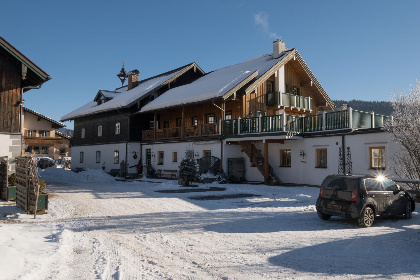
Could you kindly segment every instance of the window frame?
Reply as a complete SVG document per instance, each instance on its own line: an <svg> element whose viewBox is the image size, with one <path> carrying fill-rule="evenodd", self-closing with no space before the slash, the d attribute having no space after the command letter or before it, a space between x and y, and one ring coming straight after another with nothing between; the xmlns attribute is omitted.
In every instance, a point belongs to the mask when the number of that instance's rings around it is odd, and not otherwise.
<svg viewBox="0 0 420 280"><path fill-rule="evenodd" d="M158 151L157 165L164 165L164 151Z"/></svg>
<svg viewBox="0 0 420 280"><path fill-rule="evenodd" d="M101 151L96 151L96 163L100 163L101 161Z"/></svg>
<svg viewBox="0 0 420 280"><path fill-rule="evenodd" d="M266 85L266 91L267 93L271 93L274 92L274 81L270 80L265 81L267 82ZM271 91L270 89L271 87Z"/></svg>
<svg viewBox="0 0 420 280"><path fill-rule="evenodd" d="M82 150L79 155L80 156L79 161L81 163L83 163L84 159L84 153Z"/></svg>
<svg viewBox="0 0 420 280"><path fill-rule="evenodd" d="M86 132L85 128L81 128L81 137L82 139L86 137Z"/></svg>
<svg viewBox="0 0 420 280"><path fill-rule="evenodd" d="M41 146L41 154L48 154L48 147L46 146Z"/></svg>
<svg viewBox="0 0 420 280"><path fill-rule="evenodd" d="M384 146L375 146L373 147L369 147L369 165L370 169L379 170L385 170L386 168L386 147ZM377 157L374 157L373 154L374 150L378 150L379 152ZM378 162L378 166L374 166L374 162L375 158ZM384 164L383 165L383 166L380 165Z"/></svg>
<svg viewBox="0 0 420 280"><path fill-rule="evenodd" d="M119 135L121 131L121 126L120 122L117 122L115 125L115 135Z"/></svg>
<svg viewBox="0 0 420 280"><path fill-rule="evenodd" d="M178 162L178 159L177 152L173 152L172 155L172 162L174 163Z"/></svg>
<svg viewBox="0 0 420 280"><path fill-rule="evenodd" d="M48 137L48 131L46 130L40 130L39 132L39 136L42 137Z"/></svg>
<svg viewBox="0 0 420 280"><path fill-rule="evenodd" d="M119 164L119 151L118 150L114 150L114 162L113 160L114 164Z"/></svg>
<svg viewBox="0 0 420 280"><path fill-rule="evenodd" d="M318 148L320 149L316 149L316 168L328 168L328 149L326 148ZM324 153L325 151L325 155L323 155Z"/></svg>
<svg viewBox="0 0 420 280"><path fill-rule="evenodd" d="M34 131L32 130L27 130L27 137L33 137L34 132L33 134Z"/></svg>
<svg viewBox="0 0 420 280"><path fill-rule="evenodd" d="M280 167L291 167L291 149L280 149ZM284 153L287 153L286 157L284 157Z"/></svg>
<svg viewBox="0 0 420 280"><path fill-rule="evenodd" d="M40 154L40 147L38 146L33 146L33 153L36 154Z"/></svg>
<svg viewBox="0 0 420 280"><path fill-rule="evenodd" d="M102 135L103 130L102 129L102 125L98 126L98 137L101 137Z"/></svg>

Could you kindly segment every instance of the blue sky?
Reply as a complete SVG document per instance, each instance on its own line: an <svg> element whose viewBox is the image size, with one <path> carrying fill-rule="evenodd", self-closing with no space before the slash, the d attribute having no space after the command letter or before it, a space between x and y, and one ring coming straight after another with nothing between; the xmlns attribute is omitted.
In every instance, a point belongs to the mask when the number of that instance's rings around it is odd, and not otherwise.
<svg viewBox="0 0 420 280"><path fill-rule="evenodd" d="M24 94L25 106L57 120L62 116L92 100L99 89L114 89L122 85L116 76L125 60L125 70L139 69L141 80L195 61L206 72L272 52L272 41L277 38L284 39L286 47L297 49L331 98L335 100L349 100L353 99L389 101L391 95L396 91L406 90L420 78L420 39L418 35L420 24L420 1L284 1L280 0L270 1L111 1L23 1L1 1L0 35L48 73L52 78L39 90L32 90ZM73 122L65 122L69 128L73 128Z"/></svg>

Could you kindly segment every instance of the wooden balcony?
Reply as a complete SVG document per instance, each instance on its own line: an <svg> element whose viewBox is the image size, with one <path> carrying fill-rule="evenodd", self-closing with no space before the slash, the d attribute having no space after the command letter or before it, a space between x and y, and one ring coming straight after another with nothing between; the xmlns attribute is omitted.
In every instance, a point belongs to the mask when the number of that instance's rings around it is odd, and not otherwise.
<svg viewBox="0 0 420 280"><path fill-rule="evenodd" d="M294 109L298 111L312 111L311 106L311 101L312 101L310 97L305 97L288 93L274 92L270 92L272 93L267 93L266 98L266 103L267 107L290 108L288 109L294 110Z"/></svg>
<svg viewBox="0 0 420 280"><path fill-rule="evenodd" d="M219 128L219 124L203 124L201 125L190 126L171 128L167 128L152 130L146 130L142 131L142 141L157 141L168 140L191 139L207 137L216 137L220 136Z"/></svg>
<svg viewBox="0 0 420 280"><path fill-rule="evenodd" d="M287 115L262 116L254 118L249 118L230 120L226 120L222 122L222 135L225 137L241 135L276 132L291 132L295 134L346 129L367 129L381 127L388 118L387 116L366 112L358 111L350 108L347 110L332 112L324 112L321 114L302 117Z"/></svg>

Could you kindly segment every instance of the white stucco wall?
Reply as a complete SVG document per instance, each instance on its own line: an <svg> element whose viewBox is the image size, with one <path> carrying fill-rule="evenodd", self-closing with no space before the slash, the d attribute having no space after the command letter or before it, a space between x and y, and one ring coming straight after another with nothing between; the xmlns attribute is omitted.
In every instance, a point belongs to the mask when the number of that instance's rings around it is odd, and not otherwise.
<svg viewBox="0 0 420 280"><path fill-rule="evenodd" d="M171 170L179 170L179 165L182 159L185 158L185 152L188 150L193 150L195 155L195 160L203 157L205 150L211 150L211 155L216 157L221 158L221 145L219 141L202 141L198 142L191 142L169 143L142 144L142 163L145 164L146 160L146 150L150 148L152 153L151 162L154 169ZM158 154L160 151L164 152L164 161L162 165L158 165ZM177 151L177 161L173 163L173 153Z"/></svg>
<svg viewBox="0 0 420 280"><path fill-rule="evenodd" d="M22 137L20 133L0 133L0 156L7 156L9 160L9 174L15 172L15 158L19 156L21 156L21 143Z"/></svg>
<svg viewBox="0 0 420 280"><path fill-rule="evenodd" d="M275 172L283 182L289 183L319 185L326 176L338 173L339 157L339 149L342 145L342 136L328 136L324 137L307 138L290 140L285 140L284 144L276 143L269 143L269 162ZM392 134L385 132L379 133L374 133L347 135L345 137L345 147L349 147L351 152L352 170L352 174L375 174L379 173L391 177L395 177L392 155L398 151L398 145L392 141ZM263 181L263 177L257 168L251 166L249 158L241 149L239 145L224 145L224 155L223 168L227 173L227 164L228 158L245 157L246 180L250 181ZM385 147L386 159L386 170L380 170L370 169L370 147L381 147ZM316 149L327 148L327 168L316 168ZM291 167L280 167L280 150L291 149ZM255 141L256 146L264 155L264 143ZM347 149L345 148L345 152L344 156L346 160ZM300 155L301 151L306 155Z"/></svg>
<svg viewBox="0 0 420 280"><path fill-rule="evenodd" d="M136 167L128 168L131 166L137 165L140 159L140 143L128 143L126 150L126 144L127 143L119 143L117 144L94 145L86 146L72 146L72 169L80 168L87 169L100 169L105 165L105 171L108 172L112 169L120 169L120 164L123 160L126 161L126 152L127 150L127 161L128 173L137 173ZM114 164L114 151L119 151L119 162ZM101 158L99 163L96 162L96 154L97 150L101 152ZM80 152L84 153L83 163L80 163ZM134 155L138 156L135 160Z"/></svg>

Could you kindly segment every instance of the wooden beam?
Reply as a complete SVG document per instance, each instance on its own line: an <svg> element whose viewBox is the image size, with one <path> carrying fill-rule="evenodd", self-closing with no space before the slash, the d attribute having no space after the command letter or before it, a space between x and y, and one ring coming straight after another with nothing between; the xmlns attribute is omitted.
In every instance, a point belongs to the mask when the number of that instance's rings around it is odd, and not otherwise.
<svg viewBox="0 0 420 280"><path fill-rule="evenodd" d="M312 80L308 81L301 81L300 83L300 87L309 87L313 86L313 84Z"/></svg>
<svg viewBox="0 0 420 280"><path fill-rule="evenodd" d="M157 113L154 113L154 117L153 132L153 141L156 141L156 137L157 125Z"/></svg>

